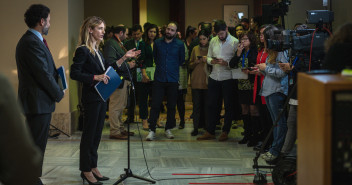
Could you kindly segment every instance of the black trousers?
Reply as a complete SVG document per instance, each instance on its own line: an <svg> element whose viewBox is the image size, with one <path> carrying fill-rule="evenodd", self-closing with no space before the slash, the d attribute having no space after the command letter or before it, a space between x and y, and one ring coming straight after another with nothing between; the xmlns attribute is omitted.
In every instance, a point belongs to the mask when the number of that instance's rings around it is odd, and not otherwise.
<svg viewBox="0 0 352 185"><path fill-rule="evenodd" d="M184 124L185 122L185 94L187 93L187 89L180 89L179 91L178 89L177 96L177 109L179 114L180 120L180 124Z"/></svg>
<svg viewBox="0 0 352 185"><path fill-rule="evenodd" d="M234 99L233 97L234 103L233 101L234 105L234 109L233 120L241 120L241 104L240 104L238 96L239 96L238 84L238 80L236 79L232 80L234 81L234 88L233 95Z"/></svg>
<svg viewBox="0 0 352 185"><path fill-rule="evenodd" d="M162 102L164 95L168 96L167 97L167 120L165 128L165 130L171 129L175 127L176 125L175 117L177 97L178 87L178 83L176 82L161 82L155 81L153 82L152 91L152 104L150 112L150 116L148 121L150 125L149 126L150 130L155 132L156 128L156 123L160 113L160 106Z"/></svg>
<svg viewBox="0 0 352 185"><path fill-rule="evenodd" d="M84 118L83 129L80 146L80 170L84 172L90 172L92 168L97 168L98 153L97 152L101 138L105 117L107 106L107 102L100 102L95 102L83 103L84 109Z"/></svg>
<svg viewBox="0 0 352 185"><path fill-rule="evenodd" d="M234 110L233 98L234 98L233 94L234 88L234 80L232 79L221 81L216 81L209 77L208 80L208 108L209 120L207 128L207 131L211 134L215 134L216 124L218 122L220 111L218 107L221 106L222 101L221 96L222 95L224 101L225 109L225 114L224 125L222 129L223 132L229 133L231 127L233 116Z"/></svg>
<svg viewBox="0 0 352 185"><path fill-rule="evenodd" d="M205 126L209 124L206 123L208 119L206 118L208 110L207 109L207 98L208 90L206 89L192 89L192 93L193 109L193 125L195 130L196 130Z"/></svg>
<svg viewBox="0 0 352 185"><path fill-rule="evenodd" d="M26 114L26 120L28 124L32 137L36 145L40 148L42 156L40 174L42 174L43 161L46 147L48 138L48 133L50 125L52 114L53 113L47 113L45 114Z"/></svg>
<svg viewBox="0 0 352 185"><path fill-rule="evenodd" d="M130 121L134 121L134 115L135 105L136 105L134 93L130 85L128 88L128 99L127 110L128 108L127 114L128 118ZM137 94L139 90L139 83L133 82L135 86L135 93L137 96Z"/></svg>
<svg viewBox="0 0 352 185"><path fill-rule="evenodd" d="M151 96L152 90L152 82L148 82L150 83L140 83L139 95L138 94L139 100L139 111L140 119L142 119L143 120L148 118L148 97Z"/></svg>

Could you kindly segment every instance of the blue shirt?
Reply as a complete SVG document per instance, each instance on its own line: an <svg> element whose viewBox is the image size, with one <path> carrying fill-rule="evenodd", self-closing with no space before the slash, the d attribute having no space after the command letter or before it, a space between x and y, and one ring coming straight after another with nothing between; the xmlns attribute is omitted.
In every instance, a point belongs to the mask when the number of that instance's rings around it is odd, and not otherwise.
<svg viewBox="0 0 352 185"><path fill-rule="evenodd" d="M264 71L261 71L265 76L262 86L261 93L260 91L261 96L268 96L274 93L280 92L281 93L286 95L287 97L288 91L288 76L285 72L281 70L278 64L278 60L284 63L288 63L288 58L287 53L283 52L279 52L277 57L276 59L277 63L273 64L268 63L269 56L267 57L266 62L266 67Z"/></svg>
<svg viewBox="0 0 352 185"><path fill-rule="evenodd" d="M154 76L154 80L160 82L178 82L179 80L179 66L181 66L185 61L185 51L184 44L181 40L174 38L170 43L166 43L163 37L155 41L154 44L153 52L156 68Z"/></svg>
<svg viewBox="0 0 352 185"><path fill-rule="evenodd" d="M38 31L31 28L28 30L30 31L34 34L43 42L43 38L40 32L38 32Z"/></svg>

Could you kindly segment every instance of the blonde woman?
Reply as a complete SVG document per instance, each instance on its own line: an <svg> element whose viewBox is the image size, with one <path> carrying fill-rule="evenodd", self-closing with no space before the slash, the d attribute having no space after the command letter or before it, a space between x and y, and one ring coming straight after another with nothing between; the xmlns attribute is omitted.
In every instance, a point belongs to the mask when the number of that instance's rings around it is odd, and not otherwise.
<svg viewBox="0 0 352 185"><path fill-rule="evenodd" d="M94 88L94 86L97 82L102 81L106 84L109 83L109 76L103 74L109 65L115 68L121 65L123 61L130 57L134 57L140 53L140 51L131 50L126 53L122 58L111 64L107 64L99 50L99 45L103 40L105 32L105 23L103 19L93 16L86 19L80 29L78 48L76 49L71 67L70 74L71 78L80 82L83 83L82 94L82 101L84 109L84 118L83 129L80 146L80 170L82 179L88 181L89 184L98 185L102 184L100 181L108 180L110 178L102 176L97 167L98 150L105 118L107 103L102 100Z"/></svg>

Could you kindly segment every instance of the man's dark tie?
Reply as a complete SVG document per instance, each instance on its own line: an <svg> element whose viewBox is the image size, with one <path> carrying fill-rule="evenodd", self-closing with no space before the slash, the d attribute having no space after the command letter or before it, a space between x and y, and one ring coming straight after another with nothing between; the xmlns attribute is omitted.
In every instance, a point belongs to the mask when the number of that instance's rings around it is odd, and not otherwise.
<svg viewBox="0 0 352 185"><path fill-rule="evenodd" d="M48 48L49 52L50 50L46 41L44 37L43 40L43 41L46 46Z"/></svg>

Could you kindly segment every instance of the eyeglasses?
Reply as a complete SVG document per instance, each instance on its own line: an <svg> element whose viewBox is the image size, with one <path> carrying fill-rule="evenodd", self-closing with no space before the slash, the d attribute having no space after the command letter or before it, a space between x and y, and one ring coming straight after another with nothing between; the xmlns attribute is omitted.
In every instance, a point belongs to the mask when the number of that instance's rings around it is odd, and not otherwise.
<svg viewBox="0 0 352 185"><path fill-rule="evenodd" d="M249 38L241 38L241 41L249 40Z"/></svg>

